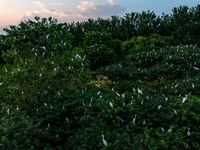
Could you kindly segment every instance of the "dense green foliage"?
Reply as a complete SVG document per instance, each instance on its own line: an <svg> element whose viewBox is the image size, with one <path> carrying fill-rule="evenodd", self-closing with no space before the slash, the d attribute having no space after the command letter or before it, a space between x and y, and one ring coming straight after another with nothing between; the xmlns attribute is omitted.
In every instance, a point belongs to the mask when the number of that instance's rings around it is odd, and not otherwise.
<svg viewBox="0 0 200 150"><path fill-rule="evenodd" d="M120 149L127 150L131 149L142 150L152 149L157 150L167 150L178 149L187 150L200 149L200 66L199 29L200 20L199 15L200 5L191 9L185 6L174 8L171 15L156 16L153 12L147 12L126 14L123 19L115 16L105 20L100 18L96 20L90 19L84 22L70 23L59 23L53 18L42 18L36 17L34 21L30 20L22 22L17 26L12 26L4 31L8 34L0 36L0 48L2 55L0 70L0 97L1 101L0 108L0 149L6 150L37 149L47 150Z"/></svg>

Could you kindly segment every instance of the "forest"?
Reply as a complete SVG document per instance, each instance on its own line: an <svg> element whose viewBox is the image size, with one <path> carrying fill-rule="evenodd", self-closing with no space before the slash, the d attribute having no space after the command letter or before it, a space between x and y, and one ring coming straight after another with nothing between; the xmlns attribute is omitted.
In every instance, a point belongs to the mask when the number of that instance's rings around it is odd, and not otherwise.
<svg viewBox="0 0 200 150"><path fill-rule="evenodd" d="M13 25L3 30L7 33L0 36L0 114L0 150L29 150L33 149L50 150L134 150L200 150L200 20L200 4L194 7L180 6L172 9L172 13L158 16L152 11L127 13L123 17L113 16L107 19L89 19L82 22L60 23L54 18L41 18L36 16L34 20L24 20L17 25Z"/></svg>

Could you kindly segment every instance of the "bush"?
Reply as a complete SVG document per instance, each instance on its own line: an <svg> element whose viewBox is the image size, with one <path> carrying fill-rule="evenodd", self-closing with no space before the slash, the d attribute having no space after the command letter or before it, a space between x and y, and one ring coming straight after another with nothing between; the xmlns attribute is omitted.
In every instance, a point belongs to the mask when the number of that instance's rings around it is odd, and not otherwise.
<svg viewBox="0 0 200 150"><path fill-rule="evenodd" d="M156 34L154 34L148 37L141 36L135 37L134 36L131 40L123 42L122 47L122 51L126 54L134 53L138 52L147 51L155 50L168 46L173 45L172 38L170 37L166 37L160 36Z"/></svg>

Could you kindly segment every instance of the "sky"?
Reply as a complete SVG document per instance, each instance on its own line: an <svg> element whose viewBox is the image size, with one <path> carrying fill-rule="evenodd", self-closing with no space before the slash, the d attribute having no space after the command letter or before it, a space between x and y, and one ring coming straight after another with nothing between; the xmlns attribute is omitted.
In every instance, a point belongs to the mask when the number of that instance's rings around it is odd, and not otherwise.
<svg viewBox="0 0 200 150"><path fill-rule="evenodd" d="M83 21L89 18L108 18L111 16L116 15L121 17L125 15L125 13L148 11L146 10L154 11L157 15L161 15L162 13L169 14L171 13L173 8L181 5L185 5L191 7L197 6L200 2L200 0L141 0L0 0L0 34L3 34L3 28L8 27L11 25L16 25L23 21L28 19L32 19L36 16L45 17L52 17L57 18L58 22L62 22Z"/></svg>

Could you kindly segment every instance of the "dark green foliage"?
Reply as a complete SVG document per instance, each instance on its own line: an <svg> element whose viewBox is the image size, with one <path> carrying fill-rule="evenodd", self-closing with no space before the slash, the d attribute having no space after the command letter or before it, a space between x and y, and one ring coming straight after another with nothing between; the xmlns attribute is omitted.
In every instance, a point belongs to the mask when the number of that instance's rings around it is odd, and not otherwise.
<svg viewBox="0 0 200 150"><path fill-rule="evenodd" d="M90 32L85 34L84 41L83 41L85 53L90 62L91 69L94 70L98 69L99 67L106 66L114 62L115 56L114 50L112 49L111 44L111 34L103 32Z"/></svg>

